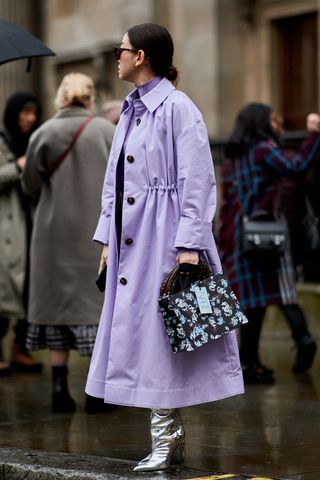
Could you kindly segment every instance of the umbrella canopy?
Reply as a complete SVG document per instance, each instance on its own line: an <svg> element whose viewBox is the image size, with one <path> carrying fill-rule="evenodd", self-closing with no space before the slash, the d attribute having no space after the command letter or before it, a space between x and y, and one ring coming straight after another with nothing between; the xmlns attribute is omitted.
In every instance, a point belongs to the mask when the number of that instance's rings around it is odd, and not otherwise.
<svg viewBox="0 0 320 480"><path fill-rule="evenodd" d="M43 56L51 56L56 54L47 47L38 39L30 33L21 27L6 20L0 18L0 65L5 63L11 61L23 58L29 58Z"/></svg>

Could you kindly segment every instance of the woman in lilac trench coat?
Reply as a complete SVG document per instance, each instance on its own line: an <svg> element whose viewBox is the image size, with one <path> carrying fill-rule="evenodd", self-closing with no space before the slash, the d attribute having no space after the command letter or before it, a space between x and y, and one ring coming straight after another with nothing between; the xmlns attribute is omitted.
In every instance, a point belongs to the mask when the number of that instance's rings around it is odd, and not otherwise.
<svg viewBox="0 0 320 480"><path fill-rule="evenodd" d="M177 408L216 400L243 393L243 382L235 333L231 333L193 352L173 354L166 333L158 304L160 284L177 263L198 263L199 255L211 265L214 272L222 271L212 232L212 219L215 212L216 200L215 181L207 131L200 112L186 95L176 89L172 83L177 79L177 71L172 64L173 46L170 34L162 26L151 24L144 24L130 28L124 36L121 46L115 49L118 61L119 78L135 83L137 87L125 100L111 150L102 196L102 210L94 239L104 245L101 265L106 262L108 269L104 304L87 382L86 392L114 404L151 408L152 453L135 468L140 471L165 469L169 466L172 454L179 447L183 454L184 432ZM123 194L122 209L118 202Z"/></svg>

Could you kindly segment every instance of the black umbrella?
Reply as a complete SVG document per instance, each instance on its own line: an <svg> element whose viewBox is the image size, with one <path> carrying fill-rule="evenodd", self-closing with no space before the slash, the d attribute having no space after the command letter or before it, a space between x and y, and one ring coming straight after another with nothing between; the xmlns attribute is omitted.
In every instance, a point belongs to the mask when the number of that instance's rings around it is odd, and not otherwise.
<svg viewBox="0 0 320 480"><path fill-rule="evenodd" d="M11 61L23 58L29 58L28 69L29 71L31 64L31 57L48 56L52 56L56 54L47 47L38 39L30 33L21 27L6 20L0 18L0 65L5 63Z"/></svg>

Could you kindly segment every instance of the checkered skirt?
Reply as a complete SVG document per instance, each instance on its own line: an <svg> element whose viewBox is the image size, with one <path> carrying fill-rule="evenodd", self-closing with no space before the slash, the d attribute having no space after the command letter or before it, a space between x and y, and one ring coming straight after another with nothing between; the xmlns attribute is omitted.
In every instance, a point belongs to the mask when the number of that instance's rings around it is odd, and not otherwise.
<svg viewBox="0 0 320 480"><path fill-rule="evenodd" d="M97 325L71 326L57 325L53 326L29 324L26 344L27 350L37 350L41 349L58 350L68 350L70 349L77 350L81 356L91 356L92 354L98 327Z"/></svg>

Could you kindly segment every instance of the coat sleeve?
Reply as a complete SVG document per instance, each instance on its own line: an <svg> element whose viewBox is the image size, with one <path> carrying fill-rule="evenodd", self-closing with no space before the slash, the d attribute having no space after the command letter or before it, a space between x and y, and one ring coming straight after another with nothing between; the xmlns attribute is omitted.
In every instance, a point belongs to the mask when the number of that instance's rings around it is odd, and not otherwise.
<svg viewBox="0 0 320 480"><path fill-rule="evenodd" d="M115 176L114 167L113 148L111 148L105 177L104 182L102 194L102 207L100 216L96 230L94 235L93 240L103 244L109 244L109 236L111 217L115 194L114 187L114 174Z"/></svg>
<svg viewBox="0 0 320 480"><path fill-rule="evenodd" d="M207 130L200 113L190 100L173 105L173 113L174 151L177 168L177 183L180 211L180 217L175 242L175 248L185 248L193 250L206 250L212 246L212 221L216 206L216 185L213 167L213 163L210 149Z"/></svg>
<svg viewBox="0 0 320 480"><path fill-rule="evenodd" d="M307 169L311 162L320 152L320 133L316 132L311 132L302 144L299 152L293 155L287 154L281 151L277 145L273 142L269 142L265 144L263 155L263 158L267 165L281 174L285 175L289 173L298 173Z"/></svg>
<svg viewBox="0 0 320 480"><path fill-rule="evenodd" d="M45 143L41 138L41 134L38 129L30 138L26 154L26 163L21 178L23 190L30 196L36 198L40 196L42 186L44 182L44 177L46 169L45 167L46 161L46 147Z"/></svg>
<svg viewBox="0 0 320 480"><path fill-rule="evenodd" d="M0 136L0 155L2 158L0 169L0 194L2 191L6 191L7 188L11 186L19 180L20 174L19 169L18 169L14 160L13 154L9 154L8 149L3 140Z"/></svg>
<svg viewBox="0 0 320 480"><path fill-rule="evenodd" d="M15 183L18 182L20 175L19 171L16 166L15 162L10 162L0 167L0 193Z"/></svg>

